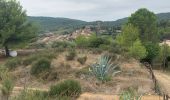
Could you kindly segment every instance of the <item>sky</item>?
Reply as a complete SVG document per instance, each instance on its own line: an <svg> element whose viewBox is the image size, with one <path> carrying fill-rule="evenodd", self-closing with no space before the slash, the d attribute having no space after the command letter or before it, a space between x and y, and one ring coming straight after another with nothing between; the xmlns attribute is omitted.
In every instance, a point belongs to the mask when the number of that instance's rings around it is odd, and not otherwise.
<svg viewBox="0 0 170 100"><path fill-rule="evenodd" d="M130 16L133 13L138 9L141 8L146 8L155 13L157 13L170 12L170 0L20 0L20 2L23 7L27 12L27 15L32 16L38 16L57 17L62 17L76 19L87 21L94 21L98 20L107 21L113 21L122 18Z"/></svg>

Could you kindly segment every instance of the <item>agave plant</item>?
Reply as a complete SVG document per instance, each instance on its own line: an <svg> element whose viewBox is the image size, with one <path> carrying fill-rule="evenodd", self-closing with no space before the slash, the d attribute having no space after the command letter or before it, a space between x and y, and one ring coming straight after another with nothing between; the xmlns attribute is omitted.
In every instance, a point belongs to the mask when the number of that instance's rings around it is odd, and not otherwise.
<svg viewBox="0 0 170 100"><path fill-rule="evenodd" d="M114 66L111 62L111 58L107 56L101 56L101 57L97 63L91 65L91 70L90 68L91 71L99 80L104 81L107 76L108 78L109 74L113 74L111 75L113 76L121 71L114 70L119 66L117 65Z"/></svg>

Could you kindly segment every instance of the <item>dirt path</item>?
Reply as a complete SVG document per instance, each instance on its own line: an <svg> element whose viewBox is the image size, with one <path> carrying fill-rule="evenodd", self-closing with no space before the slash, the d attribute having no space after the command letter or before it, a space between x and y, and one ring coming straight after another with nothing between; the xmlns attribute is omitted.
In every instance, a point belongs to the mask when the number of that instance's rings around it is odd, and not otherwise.
<svg viewBox="0 0 170 100"><path fill-rule="evenodd" d="M76 100L119 100L119 96L115 95L111 95L97 94L88 93L84 93ZM151 95L149 96L144 96L143 95L142 100L163 100L162 97Z"/></svg>
<svg viewBox="0 0 170 100"><path fill-rule="evenodd" d="M162 92L166 93L166 94L170 95L170 76L160 71L154 71L155 76L157 79L160 85Z"/></svg>

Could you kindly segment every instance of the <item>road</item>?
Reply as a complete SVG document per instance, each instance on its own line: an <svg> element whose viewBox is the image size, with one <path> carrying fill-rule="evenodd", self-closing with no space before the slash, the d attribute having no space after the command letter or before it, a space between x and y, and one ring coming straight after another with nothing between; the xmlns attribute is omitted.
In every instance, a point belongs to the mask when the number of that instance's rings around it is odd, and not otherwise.
<svg viewBox="0 0 170 100"><path fill-rule="evenodd" d="M160 87L161 87L161 91L170 96L170 75L168 75L160 71L154 71L154 74L159 83Z"/></svg>

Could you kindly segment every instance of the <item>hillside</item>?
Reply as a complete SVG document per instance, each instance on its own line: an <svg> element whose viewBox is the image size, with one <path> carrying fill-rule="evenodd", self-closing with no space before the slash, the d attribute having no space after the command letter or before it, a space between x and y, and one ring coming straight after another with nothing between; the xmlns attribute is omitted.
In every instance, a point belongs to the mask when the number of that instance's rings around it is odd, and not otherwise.
<svg viewBox="0 0 170 100"><path fill-rule="evenodd" d="M72 19L65 18L61 18L45 17L30 17L29 15L28 19L29 21L34 22L40 27L41 31L46 32L51 31L55 31L69 29L71 28L74 29L78 27L82 27L80 26L86 24L86 22L84 21Z"/></svg>
<svg viewBox="0 0 170 100"><path fill-rule="evenodd" d="M56 33L69 33L84 26L88 25L92 25L96 26L99 21L90 22L89 22L78 20L66 18L61 18L45 17L34 17L30 16L29 15L28 20L36 23L40 26L40 31L43 32L56 31ZM128 18L128 17L120 19L119 19L115 21L100 21L101 22L100 25L104 27L119 27L126 22L127 22ZM170 13L159 13L158 15L157 13L158 21L165 20L170 20Z"/></svg>

